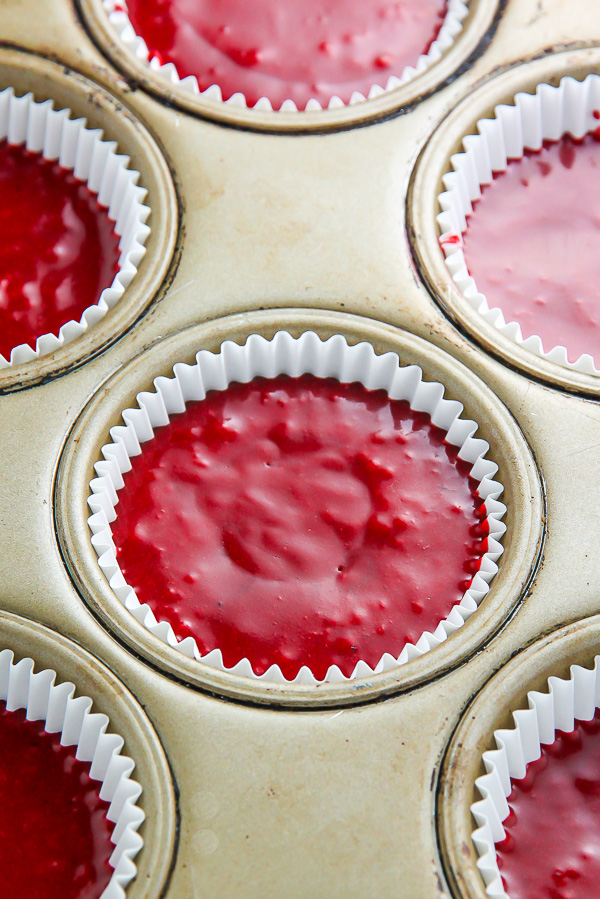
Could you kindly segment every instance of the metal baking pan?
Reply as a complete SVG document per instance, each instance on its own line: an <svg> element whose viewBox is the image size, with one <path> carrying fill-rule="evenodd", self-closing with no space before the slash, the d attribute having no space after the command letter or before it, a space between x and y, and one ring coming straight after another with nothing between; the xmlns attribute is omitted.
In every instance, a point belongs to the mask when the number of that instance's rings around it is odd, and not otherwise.
<svg viewBox="0 0 600 899"><path fill-rule="evenodd" d="M473 0L469 25L447 59L398 91L353 107L288 116L211 108L181 99L139 67L134 72L97 21L99 0L9 0L0 5L0 84L68 106L119 143L141 173L153 214L147 253L125 298L89 333L53 355L0 372L1 641L82 681L86 691L118 721L144 788L145 840L131 897L299 897L376 896L414 899L484 897L470 840L468 811L481 750L490 744L492 731L542 675L592 657L600 645L595 615L600 607L595 511L600 507L598 383L590 376L575 378L523 356L477 330L449 294L439 264L432 207L447 160L461 139L461 127L526 85L598 69L600 58L600 7L591 0ZM392 349L442 382L479 424L504 482L508 527L501 569L479 611L446 644L401 668L349 685L267 687L172 658L112 605L88 542L85 481L110 426L139 389L197 351L256 332L268 336L281 327L370 340L377 350ZM467 709L486 709L471 728Z"/></svg>

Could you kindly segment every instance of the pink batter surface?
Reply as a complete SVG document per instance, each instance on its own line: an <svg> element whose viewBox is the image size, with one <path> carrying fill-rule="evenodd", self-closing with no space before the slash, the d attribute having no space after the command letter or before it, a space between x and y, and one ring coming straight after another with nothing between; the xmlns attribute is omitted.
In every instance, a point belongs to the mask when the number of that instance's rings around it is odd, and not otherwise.
<svg viewBox="0 0 600 899"><path fill-rule="evenodd" d="M578 722L573 734L558 733L554 743L543 747L541 758L527 766L526 777L515 782L509 800L510 816L504 823L507 834L506 839L496 846L500 870L510 899L598 899L600 878L600 716L597 712L592 722Z"/></svg>
<svg viewBox="0 0 600 899"><path fill-rule="evenodd" d="M413 412L406 402L390 401L385 392L305 375L301 378L256 379L249 385L235 384L187 407L149 441L124 478L112 527L120 568L142 603L148 603L159 620L168 620L179 638L194 636L203 654L219 647L228 668L247 657L258 675L276 662L289 679L305 664L321 679L333 663L349 676L360 658L375 667L385 651L397 656L407 641L415 642L425 630L433 630L463 596L487 548L487 514L467 465L425 414Z"/></svg>
<svg viewBox="0 0 600 899"><path fill-rule="evenodd" d="M335 94L347 103L355 90L366 95L373 84L384 86L391 75L400 76L407 65L415 65L420 55L426 53L439 32L446 12L447 0L307 0L279 3L265 0L127 0L127 10L136 33L143 37L152 56L164 63L173 62L181 77L196 75L202 91L216 82L221 88L225 100L236 92L244 93L250 106L265 95L277 109L289 97L302 109L310 98L317 98L324 107Z"/></svg>
<svg viewBox="0 0 600 899"><path fill-rule="evenodd" d="M507 322L518 321L524 338L539 334L546 352L559 344L567 348L569 361L575 362L581 354L590 353L600 365L600 145L595 135L588 135L584 140L576 142L568 136L543 148L540 152L528 152L522 160L511 162L506 172L497 175L476 204L464 237L464 252L468 270L491 307L500 307Z"/></svg>

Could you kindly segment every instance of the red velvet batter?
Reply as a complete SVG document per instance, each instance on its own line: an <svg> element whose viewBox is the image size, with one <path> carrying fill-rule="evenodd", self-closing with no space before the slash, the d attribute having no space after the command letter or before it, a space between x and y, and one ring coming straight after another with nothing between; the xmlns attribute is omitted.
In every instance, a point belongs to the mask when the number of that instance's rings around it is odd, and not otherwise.
<svg viewBox="0 0 600 899"><path fill-rule="evenodd" d="M75 759L75 748L60 746L60 735L47 733L40 722L26 721L24 711L6 712L5 702L0 705L0 867L2 874L0 894L6 899L98 899L114 873L108 862L113 848L110 838L113 826L106 818L109 804L99 798L100 783L89 778L89 765Z"/></svg>
<svg viewBox="0 0 600 899"><path fill-rule="evenodd" d="M47 333L58 334L60 327L72 319L78 321L87 307L98 302L103 289L110 286L118 269L118 237L114 231L114 224L85 184L75 179L73 174L36 153L30 153L22 146L12 146L0 140L0 352L9 360L12 348L25 343L35 348L36 338Z"/></svg>
<svg viewBox="0 0 600 899"><path fill-rule="evenodd" d="M335 94L347 103L355 89L366 95L373 84L384 86L390 75L401 75L406 65L414 65L437 36L446 12L447 0L308 0L275 3L269 0L127 0L128 13L136 33L143 37L151 54L164 63L173 62L181 76L196 75L202 90L215 83L221 87L224 99L241 90L251 106L262 96L268 97L276 109L289 97L302 109L310 98L317 98L324 107Z"/></svg>
<svg viewBox="0 0 600 899"><path fill-rule="evenodd" d="M506 320L519 322L524 337L540 335L546 352L558 345L566 346L570 361L574 362L583 353L590 353L600 362L600 147L593 135L576 144L570 137L546 146L539 153L528 152L523 160L510 162L506 172L495 177L493 183L483 189L483 198L477 202L464 237L464 251L468 269L490 306L502 309Z"/></svg>
<svg viewBox="0 0 600 899"><path fill-rule="evenodd" d="M359 658L374 666L385 651L398 655L407 641L416 641L425 630L434 629L462 597L486 550L487 520L469 469L426 415L412 412L406 402L389 401L386 393L306 376L296 379L255 380L251 385L234 385L192 405L157 432L123 478L113 530L121 570L142 603L148 603L159 620L169 621L178 637L195 636L202 654L219 647L228 668L247 656L258 675L275 663L292 679L304 663L321 679L333 663L349 676Z"/></svg>
<svg viewBox="0 0 600 899"><path fill-rule="evenodd" d="M511 814L504 824L507 831L507 838L496 846L499 864L506 890L512 899L597 899L600 880L600 716L598 712L592 722L579 722L572 734L558 733L554 743L542 748L542 758L528 765L525 778L515 782L509 800Z"/></svg>

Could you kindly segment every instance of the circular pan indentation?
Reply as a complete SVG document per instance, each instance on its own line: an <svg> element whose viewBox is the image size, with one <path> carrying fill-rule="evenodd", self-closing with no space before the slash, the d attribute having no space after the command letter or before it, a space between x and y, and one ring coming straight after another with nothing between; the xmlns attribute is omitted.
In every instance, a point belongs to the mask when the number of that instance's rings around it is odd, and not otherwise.
<svg viewBox="0 0 600 899"><path fill-rule="evenodd" d="M32 657L37 671L47 668L55 670L60 681L69 681L75 685L77 695L87 695L94 701L93 711L105 713L110 719L109 731L120 734L125 740L124 753L135 761L133 777L142 787L143 791L138 803L147 815L141 829L145 844L136 857L137 875L126 889L127 899L138 899L162 896L168 882L176 846L177 818L176 803L168 763L157 735L145 714L133 696L111 671L90 654L66 638L42 625L0 610L0 648L13 650L15 660Z"/></svg>
<svg viewBox="0 0 600 899"><path fill-rule="evenodd" d="M499 75L492 77L471 93L448 115L434 132L425 147L413 173L407 196L407 229L419 271L429 291L448 317L472 336L483 349L512 367L554 386L581 394L597 396L600 390L600 377L568 368L534 353L508 337L486 320L464 297L452 278L439 244L436 218L439 211L437 198L443 189L442 177L451 170L450 157L461 150L464 136L476 133L475 126L480 119L491 117L496 106L511 103L518 92L534 93L537 84L546 83L557 86L566 75L581 80L600 68L600 47L587 47L551 54L513 67Z"/></svg>
<svg viewBox="0 0 600 899"><path fill-rule="evenodd" d="M537 563L542 537L543 498L537 468L523 437L507 410L487 387L452 357L416 336L382 324L346 314L315 311L287 310L236 315L186 329L155 343L109 379L82 412L68 438L60 460L55 493L56 528L66 565L82 596L97 616L133 650L173 677L195 687L243 701L298 707L333 706L364 702L397 692L405 692L446 672L467 659L497 631L518 604ZM403 365L420 365L425 378L445 384L447 398L462 401L465 415L479 424L477 435L491 444L488 457L499 465L498 477L506 488L502 498L507 507L504 553L490 592L474 615L446 642L415 660L390 671L340 684L326 683L315 685L267 683L216 670L185 655L154 637L118 600L99 568L87 525L89 482L110 428L120 421L121 411L133 405L137 392L150 389L154 377L171 374L175 362L192 362L200 348L215 352L225 340L244 342L251 333L270 339L278 330L286 330L296 337L310 329L324 339L341 333L350 344L368 340L377 353L395 352Z"/></svg>
<svg viewBox="0 0 600 899"><path fill-rule="evenodd" d="M261 110L210 100L168 82L166 78L136 56L120 41L105 12L102 0L78 0L78 7L92 37L106 57L135 85L151 93L164 102L178 107L183 111L235 127L263 131L302 133L341 130L366 124L386 118L400 110L406 110L456 76L476 52L497 20L506 0L470 0L470 9L462 30L451 47L434 63L422 73L401 86L366 101L329 109L297 112Z"/></svg>
<svg viewBox="0 0 600 899"><path fill-rule="evenodd" d="M600 650L600 616L593 616L553 632L525 649L492 677L465 711L448 747L439 776L437 803L438 838L445 872L454 894L462 899L486 899L485 886L476 864L478 858L471 836L475 825L469 809L478 796L474 781L485 772L482 757L484 751L495 748L493 734L496 729L514 727L512 712L527 707L526 696L532 690L547 692L547 681L550 676L568 677L571 665L592 666L594 657Z"/></svg>
<svg viewBox="0 0 600 899"><path fill-rule="evenodd" d="M147 191L146 203L152 208L148 223L151 229L137 273L117 303L103 318L75 340L44 356L0 370L0 392L28 387L57 376L88 359L124 333L145 310L167 275L178 237L178 207L175 191L167 163L157 145L144 126L115 98L99 86L66 67L29 52L0 46L0 90L12 86L18 96L32 92L36 101L53 100L55 108L70 108L74 117L87 119L88 127L102 129L106 140L116 141L120 152L130 157L131 167L140 172L140 183Z"/></svg>

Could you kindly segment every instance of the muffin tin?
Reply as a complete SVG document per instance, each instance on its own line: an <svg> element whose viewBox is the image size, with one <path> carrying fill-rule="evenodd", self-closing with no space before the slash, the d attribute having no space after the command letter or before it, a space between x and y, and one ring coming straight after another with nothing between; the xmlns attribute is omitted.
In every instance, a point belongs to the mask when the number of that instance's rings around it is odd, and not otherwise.
<svg viewBox="0 0 600 899"><path fill-rule="evenodd" d="M247 108L245 101L234 103L212 99L179 82L179 76L156 66L150 67L135 40L120 40L124 28L111 21L111 12L123 10L123 5L109 0L81 0L80 9L90 36L128 80L143 87L164 101L175 104L185 111L201 115L226 124L263 130L301 132L309 130L339 129L386 117L401 107L406 109L451 78L476 54L499 17L500 0L478 0L468 3L469 9L455 40L441 56L411 78L394 89L384 91L364 105L364 100L336 105L325 110L305 110L298 115L298 110ZM126 30L133 32L130 22Z"/></svg>
<svg viewBox="0 0 600 899"><path fill-rule="evenodd" d="M596 377L561 369L490 333L479 332L450 289L434 223L442 175L470 125L519 90L571 74L581 78L600 64L600 9L590 0L510 0L503 4L473 0L468 26L441 62L398 90L353 106L311 113L276 113L188 102L128 58L100 22L101 0L21 0L0 8L0 84L71 109L120 144L148 191L152 229L138 274L115 308L86 334L47 357L0 372L1 643L72 680L114 720L143 785L144 841L128 897L397 895L417 899L485 896L470 838L474 779L481 773L481 752L531 688L598 653L598 606L596 516L600 501L597 467L600 427ZM487 440L505 490L507 532L499 574L477 612L443 644L401 668L343 684L266 684L210 669L158 645L113 603L88 538L86 501L92 466L123 408L177 361L256 332L268 337L281 328L369 341L378 353L392 349L461 400Z"/></svg>
<svg viewBox="0 0 600 899"><path fill-rule="evenodd" d="M473 828L470 808L471 802L480 798L475 788L475 779L482 773L481 754L491 746L490 734L499 728L513 728L512 713L515 709L527 708L526 695L533 690L548 693L548 677L570 678L572 665L589 670L593 669L599 645L600 621L597 615L584 620L574 623L536 642L508 664L489 681L467 710L450 743L441 774L441 788L438 798L438 823L441 847L452 884L458 895L468 898L481 896L481 881L479 872L470 865L465 866L462 846L469 843Z"/></svg>
<svg viewBox="0 0 600 899"><path fill-rule="evenodd" d="M185 330L148 349L109 380L106 394L94 398L77 421L62 455L56 487L55 504L59 540L72 575L84 597L116 634L162 669L186 681L219 693L264 702L298 706L345 704L409 688L456 664L458 658L468 658L503 622L518 601L536 563L541 538L542 493L534 462L520 433L495 396L452 359L416 337L350 316L293 310L231 317ZM374 678L360 678L344 685L330 683L311 686L259 682L201 665L149 634L118 601L98 567L87 524L90 473L108 436L108 427L119 422L121 410L134 405L134 396L141 390L148 389L155 377L169 374L176 361L192 361L198 347L216 351L226 339L244 343L250 334L259 333L268 338L284 327L297 335L311 328L324 339L341 332L351 343L367 339L381 352L397 352L403 365L420 365L427 379L445 384L449 398L460 397L465 407L464 417L480 422L476 436L493 445L491 456L504 476L502 500L507 505L506 532L502 539L507 557L494 581L494 588L457 637L403 667Z"/></svg>
<svg viewBox="0 0 600 899"><path fill-rule="evenodd" d="M146 247L146 253L133 280L124 295L102 320L75 340L67 343L55 352L20 364L18 369L0 368L0 390L19 389L55 376L95 354L129 328L141 314L155 290L167 279L178 236L178 210L176 197L168 167L156 143L141 123L124 109L116 98L78 74L40 56L6 47L0 47L0 82L2 89L12 86L17 97L33 92L36 101L52 100L56 109L70 109L72 118L85 118L89 129L102 129L105 140L116 141L120 152L130 158L132 168L140 172L140 183L147 191L145 202L151 209L151 230Z"/></svg>
<svg viewBox="0 0 600 899"><path fill-rule="evenodd" d="M173 850L177 841L175 795L170 781L169 766L160 742L147 717L132 695L103 664L71 641L40 625L4 611L0 615L0 638L3 648L12 652L14 665L9 692L9 708L20 708L24 697L29 693L27 672L33 670L34 675L50 671L55 675L54 685L75 685L74 697L85 696L92 700L91 712L107 715L109 719L106 734L117 734L125 739L127 750L135 761L132 777L141 786L146 819L143 825L144 845L134 857L137 875L127 888L127 896L148 896L148 882L158 894L169 877ZM72 742L76 739L73 725L79 716L75 710L67 727ZM36 691L38 703L45 690L38 683ZM55 701L53 722L57 726L56 713L58 706ZM3 659L3 680L8 668ZM33 713L34 717L40 717L39 707ZM21 671L20 661L26 667Z"/></svg>
<svg viewBox="0 0 600 899"><path fill-rule="evenodd" d="M440 211L438 197L442 190L441 177L451 170L450 157L461 149L463 137L476 132L475 123L482 118L491 118L494 109L501 104L513 105L515 95L521 93L534 94L538 84L550 84L557 87L563 78L573 78L582 82L588 74L598 72L600 53L597 47L578 52L565 51L515 67L482 85L448 116L427 145L414 172L407 200L407 214L408 226L413 235L414 256L420 272L435 297L452 320L469 332L483 348L534 377L542 378L550 383L591 396L598 396L598 376L593 366L566 366L551 358L533 352L509 337L472 306L465 298L452 277L435 243L440 231L430 214L432 205Z"/></svg>

